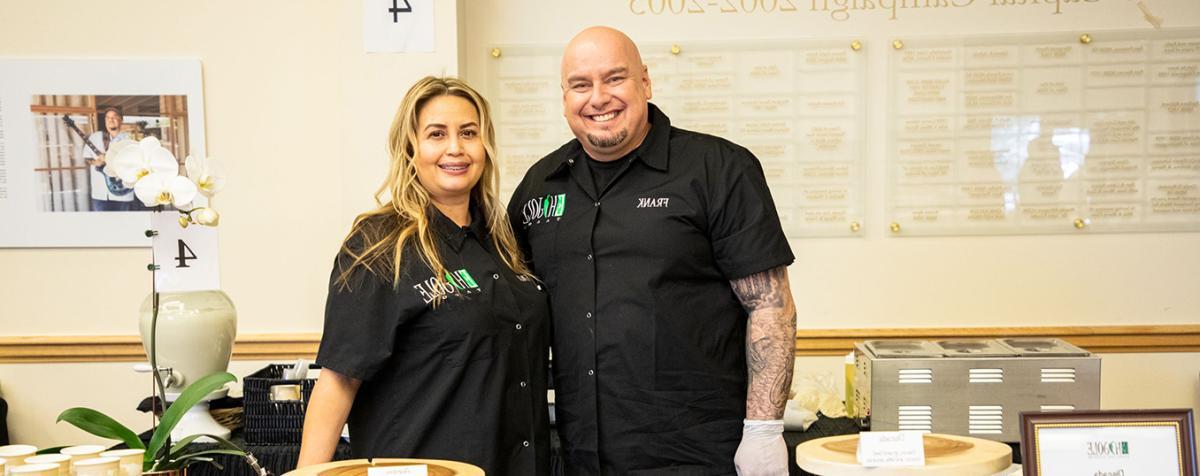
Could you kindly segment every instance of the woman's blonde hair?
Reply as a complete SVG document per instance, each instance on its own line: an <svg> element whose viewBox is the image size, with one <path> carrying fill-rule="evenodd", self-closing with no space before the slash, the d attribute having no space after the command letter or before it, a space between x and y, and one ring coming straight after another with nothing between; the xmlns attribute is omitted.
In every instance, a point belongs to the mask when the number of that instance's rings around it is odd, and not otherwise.
<svg viewBox="0 0 1200 476"><path fill-rule="evenodd" d="M375 195L377 208L359 215L342 245L342 251L353 260L348 267L339 262L340 272L337 280L346 289L353 271L362 268L382 278L391 280L394 288L398 287L406 248L410 246L439 279L447 274L436 243L431 217L435 210L429 193L418 179L414 161L418 148L418 114L431 98L443 96L457 96L473 104L478 114L481 136L486 154L481 178L471 191L472 205L481 211L493 244L503 262L519 276L533 277L523 260L504 208L498 199L499 173L495 160L495 134L487 101L465 82L456 78L428 76L416 82L406 94L395 115L389 133L390 168L387 178Z"/></svg>

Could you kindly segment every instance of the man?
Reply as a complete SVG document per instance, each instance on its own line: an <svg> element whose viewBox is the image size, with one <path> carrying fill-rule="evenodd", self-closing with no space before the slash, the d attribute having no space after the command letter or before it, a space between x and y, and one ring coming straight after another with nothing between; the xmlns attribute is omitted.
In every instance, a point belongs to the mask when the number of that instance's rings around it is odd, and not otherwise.
<svg viewBox="0 0 1200 476"><path fill-rule="evenodd" d="M87 139L102 152L98 155L85 145L81 151L86 163L90 166L91 211L129 211L134 209L134 200L135 196L132 189L123 187L122 183L118 180L110 186L109 179L103 171L106 164L105 155L112 143L130 139L128 133L122 132L120 128L124 118L117 109L111 107L104 110L104 128L90 135Z"/></svg>
<svg viewBox="0 0 1200 476"><path fill-rule="evenodd" d="M748 150L725 140L671 127L668 117L648 102L652 95L651 80L634 43L619 31L595 26L580 33L566 47L561 64L564 115L576 138L542 159L528 171L509 205L513 226L536 272L551 290L557 423L566 455L566 474L717 474L770 475L788 474L782 417L792 375L795 313L785 268L793 261L759 163Z"/></svg>

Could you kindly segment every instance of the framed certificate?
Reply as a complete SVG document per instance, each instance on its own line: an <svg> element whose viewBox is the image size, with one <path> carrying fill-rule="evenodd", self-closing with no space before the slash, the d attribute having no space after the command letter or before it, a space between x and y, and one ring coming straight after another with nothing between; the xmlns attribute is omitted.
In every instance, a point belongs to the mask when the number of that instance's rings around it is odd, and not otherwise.
<svg viewBox="0 0 1200 476"><path fill-rule="evenodd" d="M1030 412L1021 412L1021 450L1025 476L1049 476L1063 474L1079 474L1113 476L1193 476L1197 475L1194 440L1193 413L1191 409L1161 410Z"/></svg>

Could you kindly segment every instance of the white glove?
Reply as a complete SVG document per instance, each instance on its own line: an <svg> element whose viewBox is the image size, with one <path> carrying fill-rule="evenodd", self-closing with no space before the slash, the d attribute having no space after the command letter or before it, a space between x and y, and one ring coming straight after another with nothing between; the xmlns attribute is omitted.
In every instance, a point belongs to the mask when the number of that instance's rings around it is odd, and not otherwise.
<svg viewBox="0 0 1200 476"><path fill-rule="evenodd" d="M787 447L783 437L784 425L783 420L744 420L743 436L734 458L735 467L739 476L788 476Z"/></svg>

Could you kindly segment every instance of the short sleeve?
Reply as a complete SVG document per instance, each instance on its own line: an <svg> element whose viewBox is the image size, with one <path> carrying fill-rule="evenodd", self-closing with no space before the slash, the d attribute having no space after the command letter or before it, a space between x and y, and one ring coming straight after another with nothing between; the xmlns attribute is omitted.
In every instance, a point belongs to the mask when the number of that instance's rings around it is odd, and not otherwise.
<svg viewBox="0 0 1200 476"><path fill-rule="evenodd" d="M331 273L325 312L324 330L317 355L317 364L356 379L369 380L380 370L391 357L399 324L404 320L398 296L391 283L362 268L355 269L345 287L338 281L341 271L354 261L344 250L338 255Z"/></svg>
<svg viewBox="0 0 1200 476"><path fill-rule="evenodd" d="M727 279L733 280L781 266L788 266L795 260L784 232L761 166L757 158L747 150L732 144L724 144L716 152L724 155L715 161L717 170L710 175L710 192L709 227L713 250L717 264Z"/></svg>

